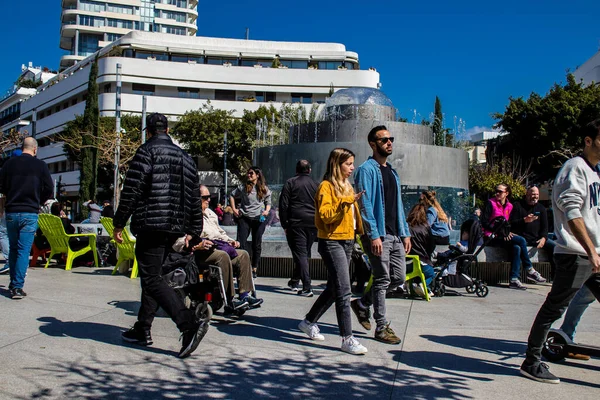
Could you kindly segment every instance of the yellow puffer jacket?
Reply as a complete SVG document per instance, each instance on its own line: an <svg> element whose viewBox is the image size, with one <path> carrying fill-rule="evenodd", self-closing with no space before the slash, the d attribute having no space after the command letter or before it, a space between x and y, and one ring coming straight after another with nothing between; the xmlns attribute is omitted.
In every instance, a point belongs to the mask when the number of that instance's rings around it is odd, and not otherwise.
<svg viewBox="0 0 600 400"><path fill-rule="evenodd" d="M333 240L353 240L356 233L361 234L363 233L362 221L358 205L354 200L354 195L339 197L336 196L334 186L328 181L323 181L319 186L315 196L315 203L316 207L315 218L315 224L318 230L318 238ZM356 218L356 232L354 228L354 218ZM354 207L354 216L351 208Z"/></svg>

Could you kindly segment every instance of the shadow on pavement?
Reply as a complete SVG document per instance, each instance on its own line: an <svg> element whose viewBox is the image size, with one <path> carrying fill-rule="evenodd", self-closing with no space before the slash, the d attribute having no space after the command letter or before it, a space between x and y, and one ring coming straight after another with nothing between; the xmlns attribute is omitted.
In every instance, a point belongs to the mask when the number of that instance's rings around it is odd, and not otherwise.
<svg viewBox="0 0 600 400"><path fill-rule="evenodd" d="M123 341L121 338L121 334L124 328L116 326L93 322L75 321L62 321L53 317L41 317L37 320L44 323L39 329L41 333L55 337L68 337L91 340L112 345L126 347L133 347L155 353L176 356L177 353L152 347L137 346Z"/></svg>
<svg viewBox="0 0 600 400"><path fill-rule="evenodd" d="M526 348L526 343L524 342L500 339L467 336L451 335L445 336L425 335L421 335L421 337L436 343L454 347L493 354L501 356L501 360L507 360L513 358L523 358Z"/></svg>

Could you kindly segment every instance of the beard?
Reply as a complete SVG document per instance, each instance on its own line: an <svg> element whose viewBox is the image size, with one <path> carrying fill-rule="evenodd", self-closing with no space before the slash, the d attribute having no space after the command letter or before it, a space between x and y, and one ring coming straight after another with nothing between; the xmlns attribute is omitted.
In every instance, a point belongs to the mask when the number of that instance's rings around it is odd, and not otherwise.
<svg viewBox="0 0 600 400"><path fill-rule="evenodd" d="M377 148L377 153L381 156L383 157L387 157L392 154L392 150L390 148L389 152L387 149L383 148L378 145Z"/></svg>

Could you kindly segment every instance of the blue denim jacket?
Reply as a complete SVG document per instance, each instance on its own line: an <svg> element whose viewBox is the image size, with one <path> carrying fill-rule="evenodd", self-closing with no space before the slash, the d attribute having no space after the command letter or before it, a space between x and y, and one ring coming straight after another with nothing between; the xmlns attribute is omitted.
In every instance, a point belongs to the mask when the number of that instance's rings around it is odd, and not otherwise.
<svg viewBox="0 0 600 400"><path fill-rule="evenodd" d="M355 183L358 191L366 190L359 202L361 210L365 232L371 240L386 236L385 224L384 195L383 179L378 162L370 156L366 161L357 168L355 172ZM399 236L403 238L410 237L409 229L405 217L401 195L401 188L400 179L396 171L392 167L392 171L397 181L398 195L397 225L399 228ZM387 162L388 168L392 166Z"/></svg>

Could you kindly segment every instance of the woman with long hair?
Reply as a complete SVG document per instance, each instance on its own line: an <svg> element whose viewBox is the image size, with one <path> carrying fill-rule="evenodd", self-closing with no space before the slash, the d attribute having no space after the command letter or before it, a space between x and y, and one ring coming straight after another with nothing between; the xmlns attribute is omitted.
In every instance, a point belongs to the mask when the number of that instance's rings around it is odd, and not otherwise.
<svg viewBox="0 0 600 400"><path fill-rule="evenodd" d="M448 245L450 232L449 229L449 219L436 198L436 191L423 191L420 200L427 208L427 220L432 232L433 237L436 245Z"/></svg>
<svg viewBox="0 0 600 400"><path fill-rule="evenodd" d="M230 200L230 205L234 214L238 219L237 239L242 249L251 252L253 276L255 278L259 267L261 254L262 239L266 226L266 217L268 216L271 206L271 192L267 186L262 170L256 166L251 166L247 172L247 180L245 184L238 187L231 193ZM250 233L252 233L252 240L250 249L248 245L247 240ZM239 202L239 207L236 207L236 198Z"/></svg>
<svg viewBox="0 0 600 400"><path fill-rule="evenodd" d="M317 228L318 250L328 271L328 279L326 288L317 299L303 321L299 322L299 329L311 339L321 341L325 339L317 326L317 322L324 313L335 303L336 314L342 342L341 350L351 354L367 354L367 349L358 342L352 333L350 300L351 296L351 286L349 266L354 243L355 235L363 232L362 222L357 202L363 193L355 193L348 179L354 170L354 153L348 149L336 148L330 153L325 174L323 180L319 186L315 196L315 224Z"/></svg>
<svg viewBox="0 0 600 400"><path fill-rule="evenodd" d="M419 202L412 208L407 217L407 222L410 230L412 247L409 254L418 256L421 263L421 268L426 280L425 284L429 289L435 275L432 265L431 256L436 246L428 220L427 207L423 202ZM424 288L417 283L413 283L413 288L418 295L425 298Z"/></svg>

